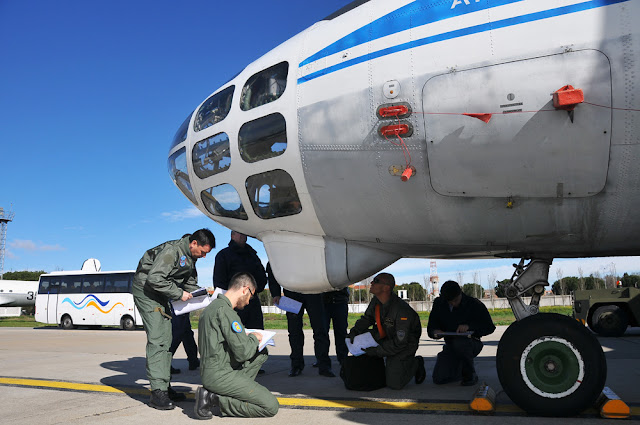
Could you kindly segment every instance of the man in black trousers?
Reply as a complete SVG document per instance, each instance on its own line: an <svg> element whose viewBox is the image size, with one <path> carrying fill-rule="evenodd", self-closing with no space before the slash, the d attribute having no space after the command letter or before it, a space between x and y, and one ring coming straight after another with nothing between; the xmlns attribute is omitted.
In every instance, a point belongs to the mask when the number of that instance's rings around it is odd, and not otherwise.
<svg viewBox="0 0 640 425"><path fill-rule="evenodd" d="M447 281L442 285L440 296L435 299L427 327L428 334L431 338L438 339L444 336L445 344L442 351L438 354L432 377L435 384L443 384L460 380L462 385L467 386L475 385L479 380L475 370L474 359L484 347L480 338L494 332L495 326L485 305L480 301L463 293L457 282L453 281ZM460 335L443 335L444 332L458 334Z"/></svg>
<svg viewBox="0 0 640 425"><path fill-rule="evenodd" d="M302 294L284 289L284 295L302 303L302 307L298 313L286 312L291 352L290 358L291 362L290 377L295 377L300 375L305 366L303 352L304 339L303 320L304 310L308 313L311 326L313 330L314 350L320 375L328 377L336 377L331 368L331 361L328 354L330 343L328 331L325 325L322 294ZM267 270L269 289L273 298L274 304L278 305L282 294L282 290L275 277L268 262Z"/></svg>

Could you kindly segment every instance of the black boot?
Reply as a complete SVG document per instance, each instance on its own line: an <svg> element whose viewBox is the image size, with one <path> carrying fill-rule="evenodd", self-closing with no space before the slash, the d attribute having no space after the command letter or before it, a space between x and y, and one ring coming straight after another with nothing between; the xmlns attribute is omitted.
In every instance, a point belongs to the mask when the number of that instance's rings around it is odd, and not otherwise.
<svg viewBox="0 0 640 425"><path fill-rule="evenodd" d="M169 399L172 401L177 402L186 400L186 396L184 393L175 391L171 386L169 386L167 391Z"/></svg>
<svg viewBox="0 0 640 425"><path fill-rule="evenodd" d="M198 387L196 391L195 398L194 415L199 419L210 419L214 416L211 411L211 403L210 399L212 394L203 387Z"/></svg>
<svg viewBox="0 0 640 425"><path fill-rule="evenodd" d="M150 407L161 410L170 410L175 408L175 406L169 398L167 391L159 390L161 389L155 389L157 390L152 390L149 405Z"/></svg>
<svg viewBox="0 0 640 425"><path fill-rule="evenodd" d="M416 358L418 362L418 367L415 376L415 384L419 384L423 383L426 377L426 372L424 364L424 360L422 356L416 356Z"/></svg>
<svg viewBox="0 0 640 425"><path fill-rule="evenodd" d="M196 358L192 361L189 361L189 370L193 370L197 369L200 365L200 360Z"/></svg>

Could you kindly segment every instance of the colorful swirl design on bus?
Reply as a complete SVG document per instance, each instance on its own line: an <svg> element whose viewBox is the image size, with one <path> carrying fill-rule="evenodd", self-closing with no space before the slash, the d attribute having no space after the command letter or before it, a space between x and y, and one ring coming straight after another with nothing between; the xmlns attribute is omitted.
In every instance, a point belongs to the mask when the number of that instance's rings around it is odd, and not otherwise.
<svg viewBox="0 0 640 425"><path fill-rule="evenodd" d="M62 302L63 303L67 302L76 309L81 310L89 306L93 306L102 313L106 314L112 311L116 306L120 305L124 307L123 303L119 302L115 303L109 310L103 310L100 306L104 307L108 305L110 301L102 301L96 296L91 294L86 296L83 300L78 303L76 303L69 298L65 298Z"/></svg>

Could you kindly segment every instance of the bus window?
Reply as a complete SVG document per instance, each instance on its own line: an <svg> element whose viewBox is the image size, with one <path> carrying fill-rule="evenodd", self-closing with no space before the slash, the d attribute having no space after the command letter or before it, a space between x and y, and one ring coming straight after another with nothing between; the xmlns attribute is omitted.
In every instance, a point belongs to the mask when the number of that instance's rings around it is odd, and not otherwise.
<svg viewBox="0 0 640 425"><path fill-rule="evenodd" d="M126 293L130 291L130 283L128 275L112 275L106 277L104 292Z"/></svg>
<svg viewBox="0 0 640 425"><path fill-rule="evenodd" d="M87 277L83 278L82 289L82 293L99 293L104 292L104 283L103 276L93 276L91 277Z"/></svg>
<svg viewBox="0 0 640 425"><path fill-rule="evenodd" d="M67 276L68 277L61 277L60 280L59 289L59 293L63 294L66 293L72 293L71 286L71 278Z"/></svg>
<svg viewBox="0 0 640 425"><path fill-rule="evenodd" d="M50 283L49 278L41 278L38 291L39 294L47 294L49 291Z"/></svg>

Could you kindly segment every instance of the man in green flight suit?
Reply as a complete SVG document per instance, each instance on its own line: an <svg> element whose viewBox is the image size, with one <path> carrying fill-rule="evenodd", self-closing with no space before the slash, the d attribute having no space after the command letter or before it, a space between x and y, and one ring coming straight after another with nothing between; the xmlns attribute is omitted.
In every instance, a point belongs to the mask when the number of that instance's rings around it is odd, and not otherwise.
<svg viewBox="0 0 640 425"><path fill-rule="evenodd" d="M381 273L372 280L370 291L374 296L365 312L350 331L349 336L352 342L357 335L370 331L375 341L380 345L364 349L367 355L386 358L385 374L387 386L393 389L401 389L414 377L417 384L424 382L426 375L423 358L415 355L418 347L422 329L419 317L415 310L393 292L395 281L393 275L386 273Z"/></svg>
<svg viewBox="0 0 640 425"><path fill-rule="evenodd" d="M184 235L181 239L166 242L146 251L139 263L133 279L132 291L135 304L142 318L147 337L146 354L146 371L150 383L151 395L149 405L155 409L166 410L176 408L172 401L180 401L186 398L184 394L175 392L169 385L172 354L169 350L172 342L172 332L170 299L186 301L192 298L191 292L199 288L197 284L196 260L205 257L215 246L215 237L209 229L201 229L191 234Z"/></svg>
<svg viewBox="0 0 640 425"><path fill-rule="evenodd" d="M235 309L244 309L256 293L257 284L251 273L239 272L231 278L227 292L210 303L200 317L198 331L198 342L201 359L201 379L204 386L197 388L194 412L198 419L211 419L213 415L250 418L261 417L272 417L278 412L279 406L277 399L268 389L254 381L258 372L268 357L267 349L257 350L263 336L257 332L247 334Z"/></svg>

